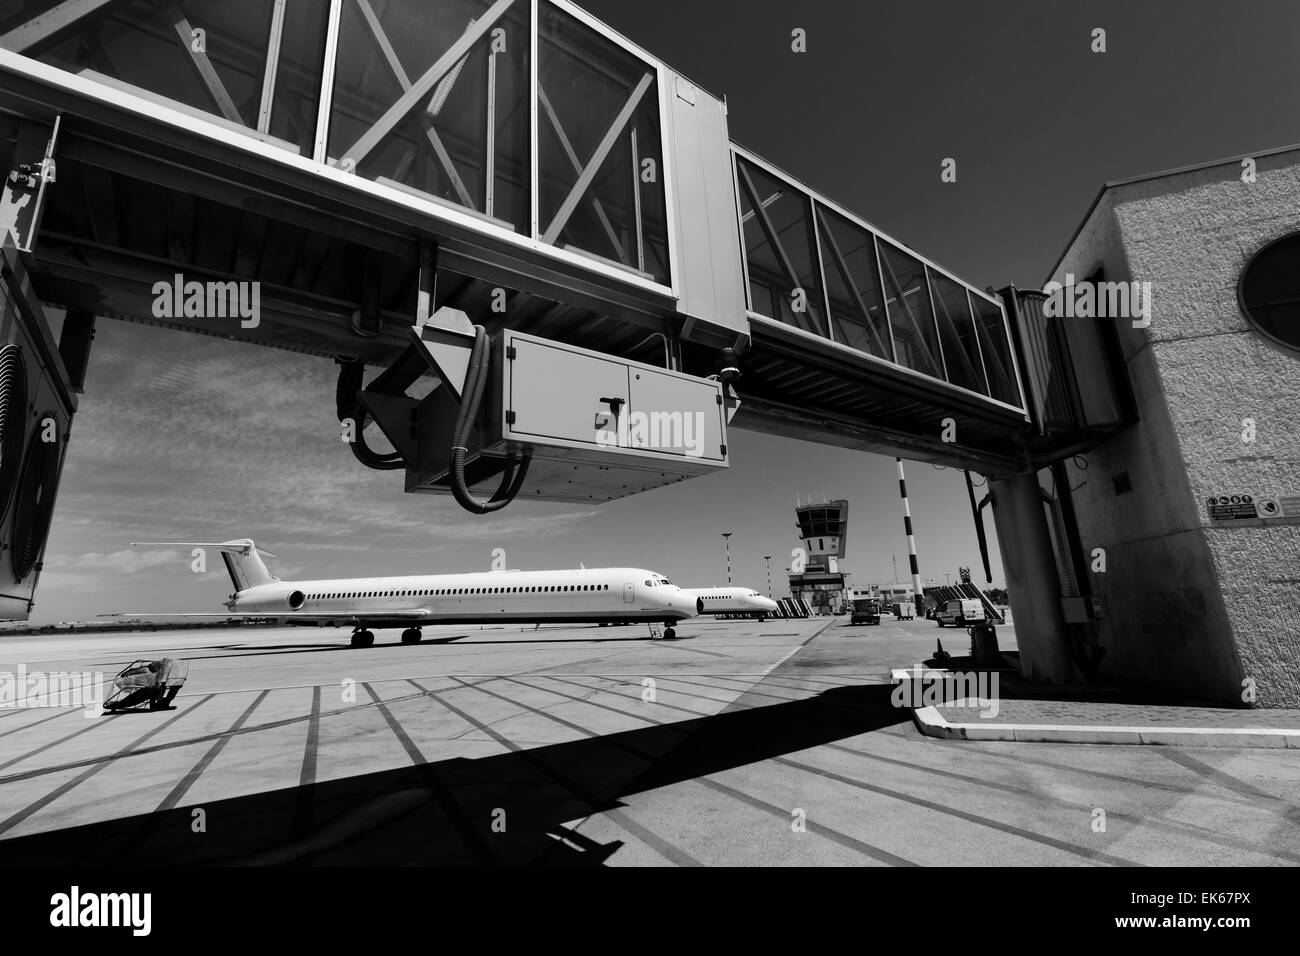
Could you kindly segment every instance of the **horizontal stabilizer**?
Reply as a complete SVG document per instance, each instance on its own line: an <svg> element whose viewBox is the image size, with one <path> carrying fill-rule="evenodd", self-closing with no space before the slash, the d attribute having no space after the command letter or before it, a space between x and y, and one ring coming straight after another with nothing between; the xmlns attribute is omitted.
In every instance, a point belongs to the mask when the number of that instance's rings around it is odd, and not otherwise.
<svg viewBox="0 0 1300 956"><path fill-rule="evenodd" d="M198 548L212 549L220 552L244 554L254 549L260 553L269 557L278 558L278 556L256 545L250 539L241 541L213 542L164 542L150 541L130 542L131 546L139 547L143 546L173 548L179 549Z"/></svg>

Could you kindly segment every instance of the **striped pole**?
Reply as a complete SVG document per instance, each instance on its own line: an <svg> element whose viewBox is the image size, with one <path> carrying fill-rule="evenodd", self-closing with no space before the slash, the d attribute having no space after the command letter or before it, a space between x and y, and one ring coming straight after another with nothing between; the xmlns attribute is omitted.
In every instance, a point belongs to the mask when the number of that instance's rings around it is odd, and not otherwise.
<svg viewBox="0 0 1300 956"><path fill-rule="evenodd" d="M899 482L899 487L903 505L905 529L908 543L910 567L912 578L914 598L919 612L923 596L921 586L918 561L909 504L902 459L896 458Z"/></svg>

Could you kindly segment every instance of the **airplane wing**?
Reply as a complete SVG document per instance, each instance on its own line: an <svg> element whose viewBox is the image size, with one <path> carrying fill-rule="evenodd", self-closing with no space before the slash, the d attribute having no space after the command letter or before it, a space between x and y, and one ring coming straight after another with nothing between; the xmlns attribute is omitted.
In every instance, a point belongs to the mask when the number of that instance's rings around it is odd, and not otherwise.
<svg viewBox="0 0 1300 956"><path fill-rule="evenodd" d="M269 620L326 620L342 622L351 621L362 622L376 620L402 620L419 621L432 617L428 609L408 609L387 611L354 611L342 613L268 612L179 613L124 612L111 616L119 618L146 619L205 619L224 620L242 618Z"/></svg>

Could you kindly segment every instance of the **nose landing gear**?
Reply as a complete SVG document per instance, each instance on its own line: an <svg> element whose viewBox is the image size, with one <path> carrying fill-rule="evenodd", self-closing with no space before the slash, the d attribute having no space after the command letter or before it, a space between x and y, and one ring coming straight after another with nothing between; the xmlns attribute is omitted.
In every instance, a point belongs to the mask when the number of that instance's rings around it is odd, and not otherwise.
<svg viewBox="0 0 1300 956"><path fill-rule="evenodd" d="M402 632L401 639L401 644L416 644L420 642L422 638L422 634L420 628L416 627L406 629Z"/></svg>

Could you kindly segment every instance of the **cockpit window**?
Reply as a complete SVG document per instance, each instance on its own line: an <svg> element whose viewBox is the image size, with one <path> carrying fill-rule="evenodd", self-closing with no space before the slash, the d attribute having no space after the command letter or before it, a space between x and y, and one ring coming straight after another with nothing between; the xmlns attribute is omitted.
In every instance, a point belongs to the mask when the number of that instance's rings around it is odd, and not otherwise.
<svg viewBox="0 0 1300 956"><path fill-rule="evenodd" d="M652 587L656 585L653 579L648 579L643 583L647 587Z"/></svg>

